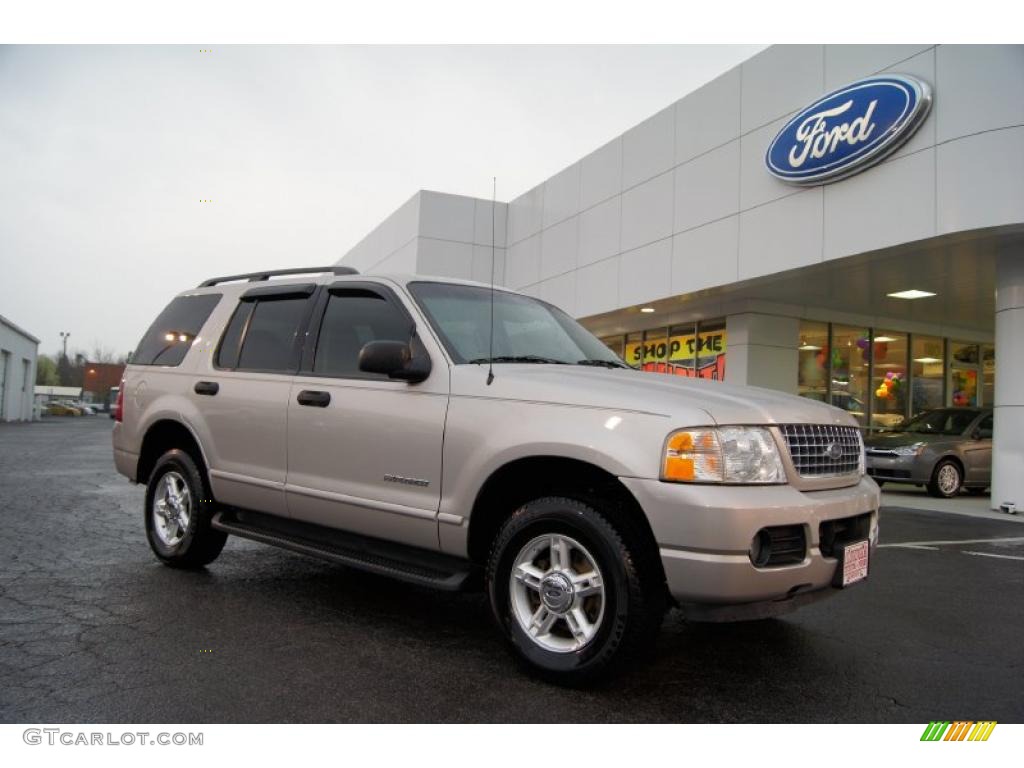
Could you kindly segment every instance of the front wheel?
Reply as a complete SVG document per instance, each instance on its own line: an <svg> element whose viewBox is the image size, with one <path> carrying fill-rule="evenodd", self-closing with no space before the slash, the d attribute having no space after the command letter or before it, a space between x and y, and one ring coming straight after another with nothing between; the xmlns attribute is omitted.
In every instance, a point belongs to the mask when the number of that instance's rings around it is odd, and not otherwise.
<svg viewBox="0 0 1024 768"><path fill-rule="evenodd" d="M227 534L213 528L210 523L215 507L204 473L188 453L179 449L172 449L164 454L157 462L150 476L147 488L145 511L145 524L148 542L156 557L169 566L181 568L198 568L214 561L225 545Z"/></svg>
<svg viewBox="0 0 1024 768"><path fill-rule="evenodd" d="M963 482L962 471L956 462L950 459L944 459L938 463L933 471L932 477L927 487L929 494L938 498L952 498L958 496L962 488Z"/></svg>
<svg viewBox="0 0 1024 768"><path fill-rule="evenodd" d="M526 503L509 518L494 541L487 569L488 591L494 616L515 655L552 682L576 686L605 675L643 654L637 653L650 643L658 630L664 610L664 584L657 565L632 528L609 511L575 499L548 497Z"/></svg>

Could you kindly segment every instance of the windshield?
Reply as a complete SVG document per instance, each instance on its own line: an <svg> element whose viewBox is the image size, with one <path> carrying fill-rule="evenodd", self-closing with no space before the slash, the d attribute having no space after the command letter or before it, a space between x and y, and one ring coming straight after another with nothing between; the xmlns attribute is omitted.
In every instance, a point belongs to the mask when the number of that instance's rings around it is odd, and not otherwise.
<svg viewBox="0 0 1024 768"><path fill-rule="evenodd" d="M526 296L495 290L493 294L494 329L493 362L552 363L603 365L610 367L628 367L605 345L562 311L549 304ZM490 360L491 289L483 287L427 282L409 284L409 289L438 333L455 363L484 363Z"/></svg>
<svg viewBox="0 0 1024 768"><path fill-rule="evenodd" d="M900 431L923 434L961 435L978 416L978 411L955 409L944 409L925 412L918 415L909 420Z"/></svg>

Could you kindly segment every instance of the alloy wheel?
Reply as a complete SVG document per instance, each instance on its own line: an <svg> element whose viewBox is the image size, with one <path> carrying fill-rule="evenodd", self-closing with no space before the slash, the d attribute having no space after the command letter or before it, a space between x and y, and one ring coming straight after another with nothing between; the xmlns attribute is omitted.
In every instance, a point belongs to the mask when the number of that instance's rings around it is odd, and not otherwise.
<svg viewBox="0 0 1024 768"><path fill-rule="evenodd" d="M536 537L523 546L514 559L510 579L510 597L512 612L520 627L535 644L546 650L561 653L577 652L595 638L604 617L606 598L604 578L593 555L577 540L560 534L549 534Z"/></svg>
<svg viewBox="0 0 1024 768"><path fill-rule="evenodd" d="M181 474L172 470L164 474L160 479L153 495L152 510L153 526L161 542L168 547L175 547L184 537L188 527L192 512L192 500L188 485Z"/></svg>

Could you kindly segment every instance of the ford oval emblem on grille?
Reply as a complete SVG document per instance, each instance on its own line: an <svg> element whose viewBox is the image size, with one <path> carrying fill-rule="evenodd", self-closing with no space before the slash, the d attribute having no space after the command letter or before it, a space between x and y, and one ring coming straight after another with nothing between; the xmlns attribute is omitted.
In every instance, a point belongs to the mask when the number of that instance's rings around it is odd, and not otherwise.
<svg viewBox="0 0 1024 768"><path fill-rule="evenodd" d="M821 98L800 112L781 129L764 155L767 170L778 179L795 184L818 184L843 178L877 163L910 137L928 114L932 101L930 87L919 79L903 75L881 75L856 81Z"/></svg>
<svg viewBox="0 0 1024 768"><path fill-rule="evenodd" d="M838 461L842 458L843 452L842 446L837 442L832 442L825 448L825 455L833 461Z"/></svg>

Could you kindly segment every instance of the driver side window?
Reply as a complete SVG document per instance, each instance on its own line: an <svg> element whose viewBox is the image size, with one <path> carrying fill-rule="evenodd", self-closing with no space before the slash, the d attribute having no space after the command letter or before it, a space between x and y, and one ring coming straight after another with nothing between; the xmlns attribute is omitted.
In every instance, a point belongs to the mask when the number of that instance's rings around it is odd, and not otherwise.
<svg viewBox="0 0 1024 768"><path fill-rule="evenodd" d="M371 290L354 288L332 291L323 316L315 353L313 368L315 374L344 378L363 378L386 379L384 375L359 371L358 360L360 351L368 342L386 340L410 343L412 322L404 313L381 295Z"/></svg>
<svg viewBox="0 0 1024 768"><path fill-rule="evenodd" d="M992 413L981 420L977 428L979 437L979 439L991 439L993 436L993 426L994 418Z"/></svg>

